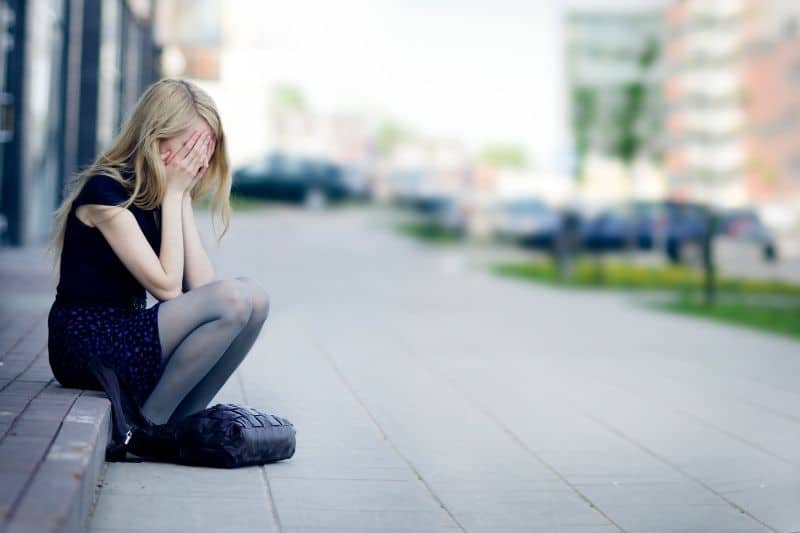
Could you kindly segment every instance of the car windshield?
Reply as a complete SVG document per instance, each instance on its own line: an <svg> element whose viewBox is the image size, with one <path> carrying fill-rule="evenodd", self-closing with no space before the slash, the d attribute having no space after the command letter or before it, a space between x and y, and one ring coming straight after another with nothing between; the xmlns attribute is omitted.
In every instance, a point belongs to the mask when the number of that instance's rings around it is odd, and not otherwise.
<svg viewBox="0 0 800 533"><path fill-rule="evenodd" d="M546 205L540 201L536 200L515 200L507 204L507 210L513 214L542 214L548 212L548 209Z"/></svg>
<svg viewBox="0 0 800 533"><path fill-rule="evenodd" d="M616 206L608 209L602 212L599 218L603 220L612 221L622 221L627 220L630 216L630 210L624 206Z"/></svg>
<svg viewBox="0 0 800 533"><path fill-rule="evenodd" d="M293 157L288 157L280 155L275 155L270 158L270 170L278 175L287 176L297 176L302 175L308 172L307 164L301 159Z"/></svg>
<svg viewBox="0 0 800 533"><path fill-rule="evenodd" d="M665 206L663 204L656 202L637 202L632 205L632 211L635 217L638 219L654 220L662 216L665 210Z"/></svg>
<svg viewBox="0 0 800 533"><path fill-rule="evenodd" d="M669 206L670 210L670 217L676 220L691 222L702 222L704 219L704 211L701 205L674 203Z"/></svg>
<svg viewBox="0 0 800 533"><path fill-rule="evenodd" d="M246 171L259 174L268 172L271 166L271 162L269 157L267 157L254 162L246 166Z"/></svg>

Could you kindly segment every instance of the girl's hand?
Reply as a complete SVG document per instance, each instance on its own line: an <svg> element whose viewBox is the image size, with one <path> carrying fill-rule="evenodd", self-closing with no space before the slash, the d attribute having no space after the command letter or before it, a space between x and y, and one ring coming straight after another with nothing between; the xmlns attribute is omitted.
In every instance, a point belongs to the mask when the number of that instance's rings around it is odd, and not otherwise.
<svg viewBox="0 0 800 533"><path fill-rule="evenodd" d="M206 146L207 146L204 162L199 169L193 180L192 185L196 182L200 180L204 175L209 166L216 144L216 139L213 134L209 134L209 140ZM191 186L187 189L187 193L191 190Z"/></svg>
<svg viewBox="0 0 800 533"><path fill-rule="evenodd" d="M174 155L169 151L165 152L162 157L165 164L167 189L178 192L182 194L194 184L194 179L203 173L208 164L208 151L212 140L210 134L202 134L195 132Z"/></svg>

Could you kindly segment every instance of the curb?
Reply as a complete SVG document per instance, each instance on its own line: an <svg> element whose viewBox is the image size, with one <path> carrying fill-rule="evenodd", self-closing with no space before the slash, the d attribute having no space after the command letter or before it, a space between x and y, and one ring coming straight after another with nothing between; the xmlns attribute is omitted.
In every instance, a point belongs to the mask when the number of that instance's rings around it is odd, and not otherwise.
<svg viewBox="0 0 800 533"><path fill-rule="evenodd" d="M97 487L105 461L105 451L110 431L110 403L102 392L83 390L69 410L41 464L38 468L5 530L8 533L29 533L38 532L61 533L81 533L85 531L87 519L95 500ZM58 396L56 388L47 396Z"/></svg>

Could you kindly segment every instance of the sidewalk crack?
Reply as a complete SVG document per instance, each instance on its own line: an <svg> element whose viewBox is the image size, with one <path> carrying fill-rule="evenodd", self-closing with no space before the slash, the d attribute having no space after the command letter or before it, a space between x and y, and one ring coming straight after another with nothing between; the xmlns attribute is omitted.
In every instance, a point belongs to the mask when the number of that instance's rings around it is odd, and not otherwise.
<svg viewBox="0 0 800 533"><path fill-rule="evenodd" d="M258 467L263 480L267 498L270 506L271 514L275 525L279 533L283 531L282 525L274 498L268 475L266 471L266 465L259 465ZM249 403L241 374L241 370L236 370L236 377L240 390L243 399L246 405Z"/></svg>

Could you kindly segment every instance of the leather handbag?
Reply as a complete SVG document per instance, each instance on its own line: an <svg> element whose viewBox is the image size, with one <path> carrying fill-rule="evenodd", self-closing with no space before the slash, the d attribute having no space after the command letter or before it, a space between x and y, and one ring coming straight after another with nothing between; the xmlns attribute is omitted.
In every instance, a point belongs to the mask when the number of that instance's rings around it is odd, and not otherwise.
<svg viewBox="0 0 800 533"><path fill-rule="evenodd" d="M251 407L228 403L220 403L182 418L171 425L177 449L174 461L181 464L230 468L263 464L289 458L294 455L296 443L295 436L296 431L292 423L285 418L265 413Z"/></svg>
<svg viewBox="0 0 800 533"><path fill-rule="evenodd" d="M288 419L263 412L251 407L228 403L219 403L173 422L157 425L142 413L112 369L97 356L90 359L88 366L105 391L112 405L112 427L111 438L106 450L106 460L110 462L129 461L127 451L144 460L200 466L227 468L264 464L290 458L294 455L296 444L296 429Z"/></svg>

